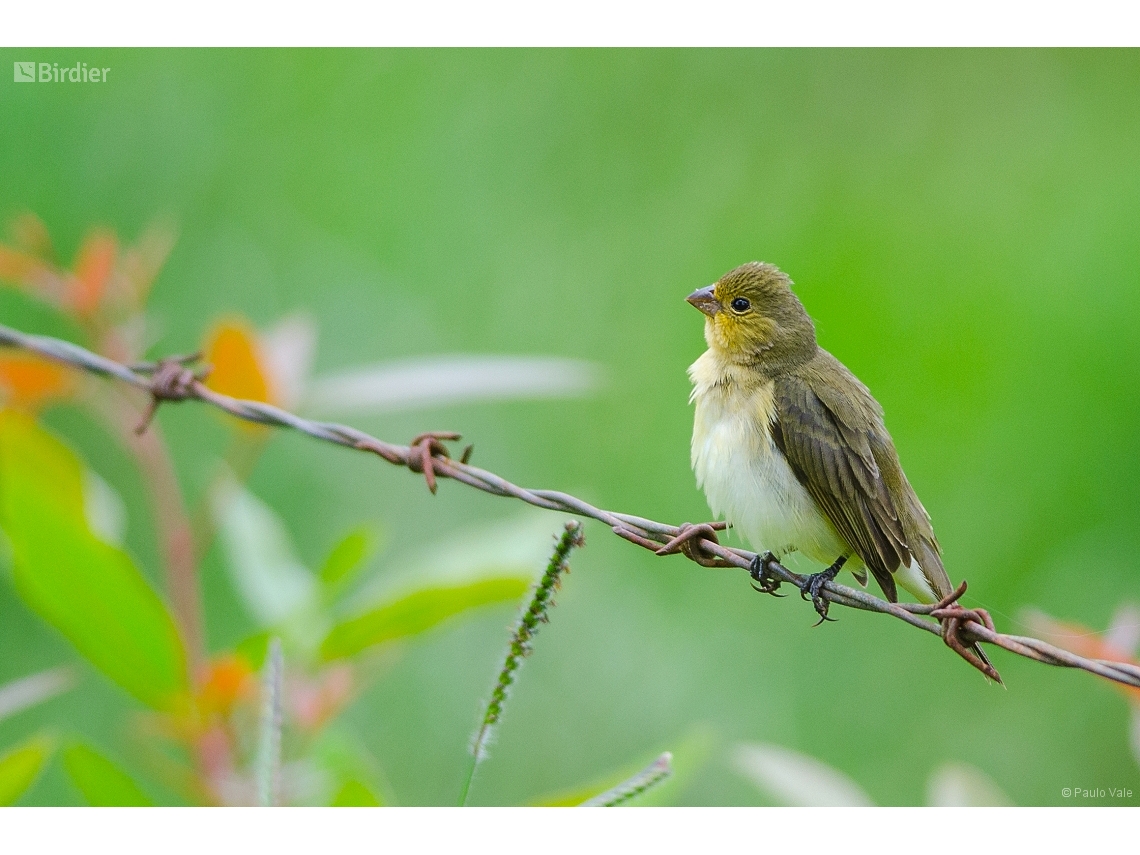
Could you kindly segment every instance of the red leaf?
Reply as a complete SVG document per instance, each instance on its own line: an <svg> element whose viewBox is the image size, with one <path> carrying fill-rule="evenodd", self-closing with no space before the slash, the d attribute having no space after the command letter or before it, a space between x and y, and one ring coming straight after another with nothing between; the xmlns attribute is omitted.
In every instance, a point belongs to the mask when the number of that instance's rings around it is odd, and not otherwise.
<svg viewBox="0 0 1140 855"><path fill-rule="evenodd" d="M115 236L110 232L98 230L89 234L78 252L74 267L75 279L69 301L74 309L81 315L90 315L98 306L110 280L114 267L118 251L118 245Z"/></svg>

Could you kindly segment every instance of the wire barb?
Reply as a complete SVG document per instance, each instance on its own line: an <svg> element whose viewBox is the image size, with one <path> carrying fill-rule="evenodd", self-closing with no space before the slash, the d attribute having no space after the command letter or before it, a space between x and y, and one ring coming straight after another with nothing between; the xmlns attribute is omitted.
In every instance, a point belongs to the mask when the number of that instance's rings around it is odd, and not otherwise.
<svg viewBox="0 0 1140 855"><path fill-rule="evenodd" d="M701 551L699 544L702 538L715 543L720 544L715 531L724 531L726 524L721 522L693 524L686 522L681 525L678 534L662 547L654 551L659 556L682 553L692 561L706 567L721 567L728 566L721 559Z"/></svg>
<svg viewBox="0 0 1140 855"><path fill-rule="evenodd" d="M309 420L265 403L237 399L212 391L199 381L189 385L185 400L196 399L246 421L296 430L317 439L349 448L376 454L388 462L423 474L431 489L435 476L448 477L492 495L514 498L537 507L594 519L607 525L618 536L655 553L682 534L682 528L628 514L607 511L560 491L522 488L493 473L449 457L442 442L457 438L456 434L431 433L418 436L411 446L392 445L347 425ZM971 653L968 646L986 642L1011 653L1049 665L1080 669L1120 684L1140 688L1140 665L1086 658L1034 638L997 633L983 609L954 608L956 598L934 605L893 603L831 580L820 585L819 596L830 604L885 614L944 639L953 638ZM148 364L145 371L132 368L63 340L24 333L0 324L0 345L15 347L98 376L112 378L154 394L153 376L163 361ZM755 552L727 547L704 535L687 540L698 554L717 558L723 563L712 566L752 571L759 558ZM806 581L770 556L760 556L761 582L775 591L781 581L802 589Z"/></svg>
<svg viewBox="0 0 1140 855"><path fill-rule="evenodd" d="M134 430L135 434L141 436L151 424L160 404L167 401L176 402L183 401L195 396L195 387L208 376L213 366L203 366L197 371L192 370L186 366L201 359L201 353L186 356L165 358L156 363L136 366L133 370L150 374L150 386L151 402L140 423Z"/></svg>
<svg viewBox="0 0 1140 855"><path fill-rule="evenodd" d="M964 579L957 589L935 604L930 613L931 617L941 621L944 642L962 658L989 678L1003 685L1000 675L977 646L976 642L964 641L962 635L963 628L970 622L983 626L991 632L997 632L993 620L986 609L966 609L957 602L967 590L967 583Z"/></svg>
<svg viewBox="0 0 1140 855"><path fill-rule="evenodd" d="M434 495L437 491L436 473L437 457L449 460L451 455L443 442L460 440L462 435L452 432L427 432L418 435L410 442L409 448L416 453L409 456L406 465L411 471L423 474L429 490ZM462 462L465 463L473 446L469 446L464 452ZM447 470L440 470L441 475L447 476Z"/></svg>

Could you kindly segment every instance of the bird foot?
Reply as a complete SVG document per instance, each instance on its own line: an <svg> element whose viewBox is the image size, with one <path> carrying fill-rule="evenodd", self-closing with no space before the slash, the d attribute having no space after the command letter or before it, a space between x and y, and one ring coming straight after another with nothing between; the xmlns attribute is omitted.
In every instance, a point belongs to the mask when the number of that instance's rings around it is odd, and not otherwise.
<svg viewBox="0 0 1140 855"><path fill-rule="evenodd" d="M725 523L709 523L693 524L686 522L681 525L676 536L654 552L660 556L682 553L691 560L705 567L720 567L727 566L721 559L706 552L700 545L701 539L720 545L716 532L725 528Z"/></svg>
<svg viewBox="0 0 1140 855"><path fill-rule="evenodd" d="M754 590L777 597L783 597L786 595L777 593L781 585L781 580L769 571L768 564L777 561L772 552L767 552L762 555L757 554L750 565L749 571L753 581L752 586Z"/></svg>
<svg viewBox="0 0 1140 855"><path fill-rule="evenodd" d="M942 628L942 636L945 644L988 678L1004 685L1000 675L988 659L978 643L962 637L962 631L968 623L974 622L993 632L997 632L993 620L986 609L966 609L958 603L959 598L966 592L967 586L964 580L959 587L936 604L930 612L931 616L940 621Z"/></svg>
<svg viewBox="0 0 1140 855"><path fill-rule="evenodd" d="M841 556L829 567L823 571L810 575L806 577L800 590L802 599L807 599L809 595L816 611L821 619L813 626L818 626L826 621L835 621L828 616L829 602L822 594L823 586L836 578L846 561L846 556Z"/></svg>

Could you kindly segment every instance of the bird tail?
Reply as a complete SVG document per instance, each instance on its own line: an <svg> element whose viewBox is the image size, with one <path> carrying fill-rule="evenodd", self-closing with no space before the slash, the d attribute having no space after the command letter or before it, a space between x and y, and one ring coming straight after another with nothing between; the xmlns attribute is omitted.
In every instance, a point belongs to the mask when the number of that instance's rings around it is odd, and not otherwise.
<svg viewBox="0 0 1140 855"><path fill-rule="evenodd" d="M954 592L954 587L951 583L940 556L938 547L936 542L932 544L923 539L914 557L917 561L923 577L929 585L933 594L933 602L937 602Z"/></svg>
<svg viewBox="0 0 1140 855"><path fill-rule="evenodd" d="M975 642L970 648L972 652L976 655L987 668L989 672L986 676L992 677L1000 685L1005 685L996 669L988 658L979 644Z"/></svg>

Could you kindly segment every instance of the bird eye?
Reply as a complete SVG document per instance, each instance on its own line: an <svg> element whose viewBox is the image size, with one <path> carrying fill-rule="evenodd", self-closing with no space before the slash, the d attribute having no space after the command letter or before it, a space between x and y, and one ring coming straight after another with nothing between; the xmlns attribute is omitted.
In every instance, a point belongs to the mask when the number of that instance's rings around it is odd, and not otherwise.
<svg viewBox="0 0 1140 855"><path fill-rule="evenodd" d="M731 305L732 310L738 313L742 313L748 310L751 305L749 300L743 297L739 297L732 300L730 305Z"/></svg>

